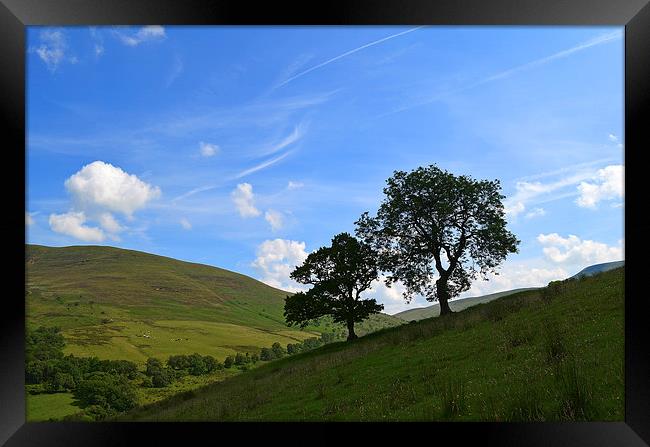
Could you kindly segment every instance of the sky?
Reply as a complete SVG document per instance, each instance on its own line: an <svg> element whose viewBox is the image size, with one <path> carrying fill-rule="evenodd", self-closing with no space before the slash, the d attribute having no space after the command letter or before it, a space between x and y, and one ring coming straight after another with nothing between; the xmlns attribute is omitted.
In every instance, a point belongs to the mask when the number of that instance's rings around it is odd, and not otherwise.
<svg viewBox="0 0 650 447"><path fill-rule="evenodd" d="M28 27L27 38L26 234L28 243L57 246L106 244L234 270L290 292L305 287L289 279L291 270L340 231L354 232L354 223L365 210L374 215L382 200L385 181L396 171L434 164L455 174L501 181L508 227L521 241L519 253L510 255L495 276L475 282L462 298L521 287L541 286L572 275L588 265L623 259L624 47L623 27L519 27L403 26L310 27L145 26L141 27ZM430 304L421 296L406 304L399 283L388 289L380 278L364 296L383 302L387 314Z"/></svg>

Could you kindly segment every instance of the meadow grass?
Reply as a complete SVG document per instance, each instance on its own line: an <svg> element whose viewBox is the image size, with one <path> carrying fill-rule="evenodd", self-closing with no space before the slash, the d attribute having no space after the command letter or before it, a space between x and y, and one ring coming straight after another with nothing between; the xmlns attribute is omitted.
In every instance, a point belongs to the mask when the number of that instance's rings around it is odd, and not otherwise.
<svg viewBox="0 0 650 447"><path fill-rule="evenodd" d="M439 420L479 421L557 421L576 420L621 421L624 416L624 393L623 268L569 283L550 296L542 291L523 292L470 308L458 313L376 332L350 343L338 342L310 352L272 362L251 371L194 391L194 396L182 399L174 397L135 410L123 416L123 420L223 420L306 421L339 420L382 421Z"/></svg>
<svg viewBox="0 0 650 447"><path fill-rule="evenodd" d="M71 393L40 394L34 395L26 393L26 405L27 421L32 422L47 421L51 419L59 419L82 411L78 406L74 405L75 401Z"/></svg>

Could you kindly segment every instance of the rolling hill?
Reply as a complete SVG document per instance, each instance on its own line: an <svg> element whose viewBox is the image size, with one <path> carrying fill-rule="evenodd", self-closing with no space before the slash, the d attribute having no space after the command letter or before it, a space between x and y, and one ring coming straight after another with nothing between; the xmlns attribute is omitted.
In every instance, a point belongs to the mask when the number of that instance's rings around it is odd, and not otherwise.
<svg viewBox="0 0 650 447"><path fill-rule="evenodd" d="M304 330L289 328L284 324L283 309L286 293L247 276L219 268L136 251L104 246L78 246L54 248L27 244L25 257L26 267L26 311L28 328L42 325L61 327L66 340L66 352L82 356L95 356L108 359L125 359L143 363L150 356L165 358L169 355L198 353L213 356L220 360L237 352L257 352L277 341L284 345L326 332L339 331L342 327L325 318ZM360 334L404 323L399 319L380 313L359 327Z"/></svg>
<svg viewBox="0 0 650 447"><path fill-rule="evenodd" d="M519 292L471 307L443 318L433 318L376 332L351 342L339 342L308 352L271 362L247 372L191 392L136 409L122 416L119 420L165 421L319 421L338 420L385 421L430 420L501 421L562 421L571 420L623 421L624 414L624 268L618 268L576 281L565 281L555 287Z"/></svg>
<svg viewBox="0 0 650 447"><path fill-rule="evenodd" d="M586 276L592 276L599 273L618 268L624 266L625 262L623 261L614 261L616 262L611 262L592 265L585 268L576 274L571 277L574 278L578 278Z"/></svg>
<svg viewBox="0 0 650 447"><path fill-rule="evenodd" d="M452 311L457 312L472 306L482 303L486 303L496 299L520 292L532 290L536 288L521 288L502 292L495 293L477 297L471 297L453 300L448 302ZM430 306L406 310L393 315L394 316L407 321L417 321L428 318L440 316L440 307L439 302Z"/></svg>

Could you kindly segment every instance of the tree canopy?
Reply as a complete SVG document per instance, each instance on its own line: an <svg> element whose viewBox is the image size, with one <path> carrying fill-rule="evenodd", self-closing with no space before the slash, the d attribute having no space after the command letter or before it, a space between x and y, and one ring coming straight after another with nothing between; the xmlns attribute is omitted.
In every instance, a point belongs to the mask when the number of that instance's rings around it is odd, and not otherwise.
<svg viewBox="0 0 650 447"><path fill-rule="evenodd" d="M375 217L371 217L366 211L357 222L357 236L377 251L380 269L389 273L386 280L389 285L399 280L406 288L404 296L407 301L411 300L414 294L420 294L430 301L440 301L441 314L451 313L448 300L469 289L472 281L480 274L484 279L501 264L509 253L517 252L518 241L513 233L507 230L499 181L477 180L465 175L457 176L434 165L420 167L410 172L395 171L383 191L385 196Z"/></svg>
<svg viewBox="0 0 650 447"><path fill-rule="evenodd" d="M348 330L348 340L357 338L354 328L354 323L361 322L372 314L383 310L383 305L379 304L373 299L363 299L360 294L369 288L378 275L377 260L374 250L348 233L340 233L333 238L330 246L320 248L308 256L304 263L293 271L290 276L299 283L313 285L307 292L299 292L286 298L284 315L288 325L299 325L304 328L310 321L329 314L335 322L346 323Z"/></svg>

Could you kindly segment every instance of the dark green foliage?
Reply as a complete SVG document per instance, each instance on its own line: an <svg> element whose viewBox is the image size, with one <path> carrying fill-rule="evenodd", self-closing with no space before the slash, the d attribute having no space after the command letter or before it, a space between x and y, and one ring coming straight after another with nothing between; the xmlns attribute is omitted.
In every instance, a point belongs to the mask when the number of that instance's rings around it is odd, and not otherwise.
<svg viewBox="0 0 650 447"><path fill-rule="evenodd" d="M167 365L171 368L175 370L184 370L190 368L190 363L188 355L171 355L167 361Z"/></svg>
<svg viewBox="0 0 650 447"><path fill-rule="evenodd" d="M251 361L253 364L257 363L260 359L259 355L257 353L253 353L251 356Z"/></svg>
<svg viewBox="0 0 650 447"><path fill-rule="evenodd" d="M288 343L286 349L288 355L293 355L299 353L301 350L301 344L297 343Z"/></svg>
<svg viewBox="0 0 650 447"><path fill-rule="evenodd" d="M262 348L261 351L260 355L260 359L263 361L270 361L276 358L272 350L268 348Z"/></svg>
<svg viewBox="0 0 650 447"><path fill-rule="evenodd" d="M370 246L359 241L348 233L340 233L334 237L330 247L322 247L308 256L304 263L291 273L291 278L303 284L313 285L307 292L299 292L285 299L284 315L288 325L297 325L304 327L315 320L329 314L334 322L347 324L348 339L355 339L354 324L363 321L373 314L383 310L383 305L377 303L375 299L362 299L361 294L370 287L371 283L378 277L377 256Z"/></svg>
<svg viewBox="0 0 650 447"><path fill-rule="evenodd" d="M74 392L75 398L80 402L82 407L94 405L98 405L104 409L121 412L134 408L137 402L135 390L133 386L124 376L114 375L102 372L92 373L87 379L80 382Z"/></svg>
<svg viewBox="0 0 650 447"><path fill-rule="evenodd" d="M472 281L479 275L485 276L493 272L509 253L516 252L519 241L507 230L499 181L477 181L468 176L457 176L434 165L418 168L410 172L395 171L384 189L385 198L374 218L365 212L357 222L357 235L379 253L378 268L389 273L387 284L399 281L407 288L404 297L409 302L415 294L421 294L431 301L439 300L441 316L452 312L447 301L469 289Z"/></svg>
<svg viewBox="0 0 650 447"><path fill-rule="evenodd" d="M155 371L151 376L151 382L153 387L158 388L166 387L172 384L176 378L173 370L169 368L164 368Z"/></svg>
<svg viewBox="0 0 650 447"><path fill-rule="evenodd" d="M146 363L146 367L145 374L149 376L152 376L164 368L162 364L161 361L155 358L148 358Z"/></svg>
<svg viewBox="0 0 650 447"><path fill-rule="evenodd" d="M226 368L230 368L232 367L234 363L234 359L233 356L227 356L225 360L224 361L224 367Z"/></svg>
<svg viewBox="0 0 650 447"><path fill-rule="evenodd" d="M275 358L282 358L286 353L285 349L278 342L274 342L271 348L271 349Z"/></svg>
<svg viewBox="0 0 650 447"><path fill-rule="evenodd" d="M65 341L59 327L40 327L33 331L29 331L26 336L25 345L26 361L38 360L43 360L54 359L63 357L63 348L65 345Z"/></svg>

